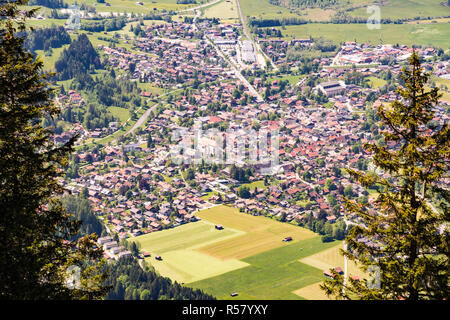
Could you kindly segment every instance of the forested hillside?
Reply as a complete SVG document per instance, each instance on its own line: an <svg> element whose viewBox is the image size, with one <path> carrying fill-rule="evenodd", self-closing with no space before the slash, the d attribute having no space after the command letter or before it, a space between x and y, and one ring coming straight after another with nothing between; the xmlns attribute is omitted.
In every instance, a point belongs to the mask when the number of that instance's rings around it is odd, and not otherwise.
<svg viewBox="0 0 450 320"><path fill-rule="evenodd" d="M58 60L55 64L55 68L57 72L57 76L59 80L65 80L70 79L79 74L85 74L92 68L98 68L101 66L99 56L93 47L87 36L85 34L81 34L76 40L72 42L68 49L65 49Z"/></svg>
<svg viewBox="0 0 450 320"><path fill-rule="evenodd" d="M58 48L66 44L70 44L71 40L70 36L66 30L63 26L52 26L49 28L45 28L37 29L27 34L27 39L25 43L25 48L33 52L36 50L42 50L46 51L52 48Z"/></svg>
<svg viewBox="0 0 450 320"><path fill-rule="evenodd" d="M99 238L105 230L105 228L95 215L90 204L89 200L80 197L72 196L66 196L61 199L62 204L68 212L72 213L75 219L83 222L80 229L79 236L89 235L95 233Z"/></svg>

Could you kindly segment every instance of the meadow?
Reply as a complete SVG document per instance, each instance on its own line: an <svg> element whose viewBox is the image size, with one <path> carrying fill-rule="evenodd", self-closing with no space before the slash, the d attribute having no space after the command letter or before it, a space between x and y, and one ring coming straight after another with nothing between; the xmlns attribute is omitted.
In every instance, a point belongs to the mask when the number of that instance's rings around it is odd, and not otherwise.
<svg viewBox="0 0 450 320"><path fill-rule="evenodd" d="M334 243L322 243L320 237L316 236L311 238L270 250L261 253L241 260L242 261L249 264L249 266L214 277L195 282L189 284L190 287L198 288L214 295L219 299L250 299L265 300L269 299L280 300L285 300L306 299L293 292L304 287L320 282L324 280L323 270L317 268L301 262L299 260L317 252L337 245ZM233 298L229 297L231 292L239 292L238 296Z"/></svg>
<svg viewBox="0 0 450 320"><path fill-rule="evenodd" d="M196 5L191 4L189 5L177 4L177 0L154 0L150 1L146 0L141 1L144 5L139 5L133 0L106 0L105 3L99 3L95 0L84 0L83 3L95 6L97 12L110 12L145 13L150 13L154 11L171 10L182 10ZM76 3L76 0L68 0L67 3L72 4ZM111 4L107 7L106 3Z"/></svg>
<svg viewBox="0 0 450 320"><path fill-rule="evenodd" d="M316 235L309 230L292 225L280 222L261 216L254 216L240 212L235 208L224 206L218 206L210 209L200 211L196 215L201 218L217 224L221 224L227 228L233 228L246 232L242 235L225 241L222 241L202 247L199 251L212 256L222 259L242 259L258 253L282 246L284 245L283 238L291 236L294 242L310 238Z"/></svg>
<svg viewBox="0 0 450 320"><path fill-rule="evenodd" d="M229 2L226 1L222 1L214 5L212 5L204 9L203 17L208 18L216 18L220 19L221 23L238 23L240 22L238 9L235 0L233 0Z"/></svg>
<svg viewBox="0 0 450 320"><path fill-rule="evenodd" d="M284 37L289 39L298 38L307 38L311 36L315 38L321 37L329 39L339 43L347 41L355 41L359 43L384 44L398 44L410 46L414 44L427 46L432 45L447 49L449 48L450 30L450 23L424 24L382 24L380 29L369 30L365 24L327 24L316 23L294 26L286 26L282 31Z"/></svg>
<svg viewBox="0 0 450 320"><path fill-rule="evenodd" d="M239 0L240 6L244 17L255 17L263 19L267 19L285 17L298 17L298 15L291 10L283 7L270 4L269 0L257 0L259 1L251 0Z"/></svg>
<svg viewBox="0 0 450 320"><path fill-rule="evenodd" d="M354 0L340 1L335 5L325 8L314 7L306 8L301 8L278 6L270 4L269 0L240 0L241 7L245 16L264 18L266 19L295 16L304 18L305 20L318 21L331 21L331 17L337 12L344 9L350 15L356 17L367 18L373 14L367 10L369 6L376 5L380 10L381 19L410 19L418 17L432 18L437 17L448 16L449 8L441 5L442 0L395 0L383 1L382 3L369 0Z"/></svg>
<svg viewBox="0 0 450 320"><path fill-rule="evenodd" d="M242 213L234 208L221 205L195 213L202 220L174 228L128 239L140 244L141 252L151 252L151 257L145 259L161 274L179 282L188 283L190 287L199 288L221 299L230 299L230 292L239 292L238 296L232 299L304 299L322 294L319 288L308 288L309 296L305 297L297 293L299 289L317 284L324 279L322 266L333 267L340 266L336 257L331 258L328 249L340 246L341 242L323 243L320 237L309 230L261 216L254 216ZM288 235L294 239L289 243L281 240ZM224 230L215 230L215 224L223 224ZM155 259L156 254L162 257L161 262ZM302 261L310 256L311 260ZM321 252L326 252L322 255L316 255Z"/></svg>
<svg viewBox="0 0 450 320"><path fill-rule="evenodd" d="M248 265L235 259L221 260L195 250L195 249L204 245L231 238L241 235L244 232L227 228L224 230L216 230L213 223L205 221L198 221L174 228L152 233L134 238L128 240L139 243L141 247L141 252L150 252L152 256L146 259L161 275L169 277L179 282L188 282L195 281L213 276L243 267ZM160 262L154 258L158 255L164 259Z"/></svg>
<svg viewBox="0 0 450 320"><path fill-rule="evenodd" d="M382 19L409 19L417 17L435 17L448 16L450 13L450 9L441 5L442 0L390 0L381 5L376 4L380 9L380 14ZM356 4L359 8L349 12L352 16L365 17L372 15L367 12L368 5L373 5L373 1L361 0Z"/></svg>

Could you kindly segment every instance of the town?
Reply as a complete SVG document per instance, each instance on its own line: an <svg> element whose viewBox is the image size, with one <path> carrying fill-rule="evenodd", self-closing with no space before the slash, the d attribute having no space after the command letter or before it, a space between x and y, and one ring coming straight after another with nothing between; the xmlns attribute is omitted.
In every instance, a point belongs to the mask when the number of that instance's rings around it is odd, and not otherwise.
<svg viewBox="0 0 450 320"><path fill-rule="evenodd" d="M146 30L147 37L138 38L133 52L121 47L112 48L101 45L97 48L107 57L107 65L130 74L130 81L148 82L157 87L179 91L161 103L165 106L151 113L137 133L125 137L119 145L99 145L91 150L79 151L74 157L78 173L66 182L66 189L74 194L85 194L91 202L95 213L101 218L111 235L117 234L119 239L134 237L196 221L196 212L220 204L226 204L253 215L262 215L312 228L312 220L322 220L321 227L314 228L319 233L340 221L351 221L354 217L346 215L340 200L343 195L370 204L378 192L374 189L370 193L352 182L342 168L370 169L371 165L363 148L364 143L379 140L381 136L375 126L376 107L397 99L397 94L385 85L401 71L401 65L413 51L411 47L383 45L378 47L350 42L344 44L334 57L315 59L317 72L294 75L294 81L287 80L292 72L280 73L271 80L261 72L250 41L240 41L239 25L216 25L206 21L193 24L183 22L150 26ZM278 156L279 163L270 176L260 174L258 166L245 167L245 158L238 167L222 164L178 165L173 162L170 151L184 139L170 140L171 132L182 130L189 136L194 136L199 124L202 129L217 128L224 139L228 130L234 129L234 140L246 141L248 130L280 132ZM291 41L262 41L265 52L282 68L286 61L286 52L290 46L310 47L314 45L312 38ZM440 61L434 48L422 48L417 51L426 60L425 68L437 77L448 78L450 73L449 61ZM112 122L107 129L90 131L75 123L72 133L81 132L80 145L88 138L99 139L117 130L118 122ZM62 106L84 103L78 92L73 90L58 98ZM449 122L448 101L441 100L436 121L442 123ZM114 246L105 251L109 258L127 251ZM216 143L214 138L199 141L200 149ZM54 138L56 142L65 142L72 134L66 132ZM154 98L150 92L141 91L142 98ZM299 67L294 63L286 63L289 69Z"/></svg>

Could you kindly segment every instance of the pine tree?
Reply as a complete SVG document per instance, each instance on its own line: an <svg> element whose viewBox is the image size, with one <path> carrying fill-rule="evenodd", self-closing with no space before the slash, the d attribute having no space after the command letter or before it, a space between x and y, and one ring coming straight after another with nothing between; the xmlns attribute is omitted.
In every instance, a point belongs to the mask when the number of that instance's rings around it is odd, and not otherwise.
<svg viewBox="0 0 450 320"><path fill-rule="evenodd" d="M62 173L62 168L67 166L68 156L73 146L74 138L65 145L56 148L52 141L50 130L43 128L41 119L45 116L56 117L60 111L51 99L53 92L47 80L49 75L42 73L43 62L39 59L34 60L34 55L24 49L24 37L20 36L27 28L25 24L26 19L34 15L36 9L25 11L22 6L26 4L28 0L19 0L12 2L2 2L0 8L0 215L0 297L4 299L56 299L95 298L105 294L101 282L104 277L103 266L92 263L101 258L102 252L94 247L96 236L87 236L75 241L69 241L79 232L80 222L73 219L73 215L65 211L57 197L64 190L58 180ZM71 288L66 284L69 277L68 271L72 265L80 268L80 287Z"/></svg>
<svg viewBox="0 0 450 320"><path fill-rule="evenodd" d="M346 209L357 214L363 223L353 226L346 239L349 250L341 251L348 259L357 261L364 272L377 271L372 275L377 281L358 282L350 278L348 282L340 275L334 272L334 279L325 281L321 286L326 294L346 299L400 299L413 300L432 299L450 299L449 278L450 233L448 227L449 211L446 205L449 201L449 194L444 184L449 172L449 124L431 125L440 95L436 89L427 92L425 87L429 78L429 74L423 73L419 56L414 52L409 61L409 68L404 68L402 74L405 85L397 90L402 100L378 108L378 114L386 129L383 133L387 145L368 144L364 147L373 154L373 163L385 174L377 175L349 170L352 177L365 187L382 186L384 191L376 199L374 210L365 208L365 205L346 200ZM443 201L438 205L434 200L438 196ZM359 241L364 238L370 242ZM435 206L441 207L441 213Z"/></svg>

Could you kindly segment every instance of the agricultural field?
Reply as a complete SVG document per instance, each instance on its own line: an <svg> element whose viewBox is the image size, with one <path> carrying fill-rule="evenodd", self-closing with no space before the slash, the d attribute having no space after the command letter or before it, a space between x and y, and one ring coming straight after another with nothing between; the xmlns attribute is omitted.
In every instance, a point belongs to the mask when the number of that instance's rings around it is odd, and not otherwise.
<svg viewBox="0 0 450 320"><path fill-rule="evenodd" d="M450 28L450 23L426 24L382 24L380 29L369 30L365 24L322 24L317 23L294 26L286 26L282 31L284 37L289 39L298 38L307 38L311 36L315 38L321 37L329 39L339 43L347 41L355 41L359 43L384 44L400 44L410 46L414 44L427 46L432 45L440 47L445 50L449 48Z"/></svg>
<svg viewBox="0 0 450 320"><path fill-rule="evenodd" d="M266 251L262 253L240 260L249 264L249 266L214 277L195 282L189 284L190 287L198 288L214 295L219 299L230 299L230 292L238 292L239 295L232 299L253 299L264 300L268 299L281 300L289 300L306 299L294 293L297 290L324 280L323 271L307 264L302 263L299 260L312 254L336 245L336 243L323 243L318 235L317 236L290 244L285 244L281 247Z"/></svg>
<svg viewBox="0 0 450 320"><path fill-rule="evenodd" d="M216 18L220 19L221 23L238 23L240 22L238 9L236 4L236 0L227 1L223 0L223 1L208 7L204 9L203 17L208 18Z"/></svg>
<svg viewBox="0 0 450 320"><path fill-rule="evenodd" d="M309 230L263 217L241 213L234 208L221 205L195 213L200 221L161 231L129 239L139 244L142 252L151 252L151 257L145 259L161 274L179 282L189 283L190 287L199 288L214 295L219 299L230 299L230 292L239 292L239 296L232 299L303 299L308 298L296 293L300 289L321 282L324 278L320 263L323 259L323 266L338 267L338 258L330 257L328 250L339 247L341 242L322 243L321 238ZM282 239L288 235L294 239L290 242L283 242ZM214 229L217 224L223 225L223 230ZM311 290L316 295L320 295L320 290ZM154 259L158 255L162 257L161 261ZM324 250L324 255L316 255ZM302 261L310 256L311 260Z"/></svg>
<svg viewBox="0 0 450 320"><path fill-rule="evenodd" d="M269 0L261 0L257 1L249 0L240 0L241 5L244 15L265 18L295 16L316 22L321 21L331 21L331 17L339 11L344 11L352 17L368 18L374 12L368 12L368 6L377 6L380 10L381 19L410 19L418 17L430 18L448 16L449 8L441 5L442 0L392 0L388 1L358 0L338 1L337 4L322 8L313 6L309 7L297 8L293 5L287 6L278 6L270 4Z"/></svg>
<svg viewBox="0 0 450 320"><path fill-rule="evenodd" d="M283 7L270 4L269 0L257 0L259 1L251 0L239 0L240 6L244 17L254 17L264 19L268 19L284 17L298 17L298 15L291 10Z"/></svg>
<svg viewBox="0 0 450 320"><path fill-rule="evenodd" d="M97 12L109 12L146 13L150 13L154 11L164 11L174 10L172 11L180 10L195 6L197 6L193 4L185 5L181 4L177 4L177 0L154 0L150 1L146 0L140 1L144 4L142 5L137 4L138 1L130 0L105 0L105 3L99 3L95 0L83 0L82 2L89 5L95 6ZM69 4L73 4L77 2L76 0L68 0L67 3ZM107 2L109 5L108 7Z"/></svg>
<svg viewBox="0 0 450 320"><path fill-rule="evenodd" d="M235 259L221 260L203 253L196 250L197 248L214 242L221 241L242 235L242 231L227 228L224 230L216 230L213 223L206 221L199 221L180 226L176 228L153 233L137 237L130 240L140 244L142 252L150 252L152 256L146 259L161 275L169 277L180 282L191 282L206 278L247 266L248 265ZM159 255L164 259L158 262L154 257Z"/></svg>
<svg viewBox="0 0 450 320"><path fill-rule="evenodd" d="M375 1L366 1L360 0L361 4L358 4L359 8L349 12L352 16L363 17L368 17L372 14L367 13L367 6L370 5L375 5L379 6L382 20L388 18L393 20L398 19L421 17L437 17L448 16L450 13L450 8L441 5L442 0L394 0L384 1L383 5L375 4ZM370 2L368 5L364 3Z"/></svg>

